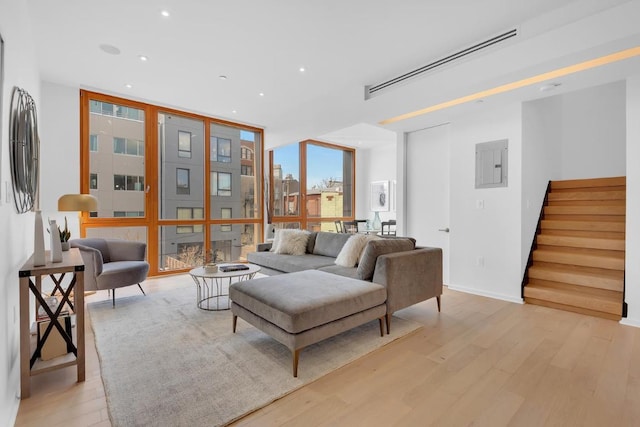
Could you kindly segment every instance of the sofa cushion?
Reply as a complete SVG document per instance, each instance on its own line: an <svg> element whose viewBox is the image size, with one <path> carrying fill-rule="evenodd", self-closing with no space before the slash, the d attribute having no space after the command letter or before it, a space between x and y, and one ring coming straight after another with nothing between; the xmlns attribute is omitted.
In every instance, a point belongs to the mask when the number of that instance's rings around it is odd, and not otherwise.
<svg viewBox="0 0 640 427"><path fill-rule="evenodd" d="M413 250L415 247L415 243L411 239L405 238L397 238L395 239L382 239L372 240L368 242L361 256L357 270L357 277L362 280L372 280L378 256L390 253Z"/></svg>
<svg viewBox="0 0 640 427"><path fill-rule="evenodd" d="M230 297L233 302L290 333L299 333L313 328L383 304L386 300L386 290L384 286L369 282L336 276L322 271L305 271L301 272L234 283L230 288Z"/></svg>
<svg viewBox="0 0 640 427"><path fill-rule="evenodd" d="M357 271L357 267L345 267L338 265L331 265L327 266L318 268L318 270L334 274L345 277L353 278L354 279L358 279Z"/></svg>
<svg viewBox="0 0 640 427"><path fill-rule="evenodd" d="M306 253L309 236L309 232L302 230L285 229L287 230L277 230L280 232L277 246L274 251L275 253L279 254L302 255Z"/></svg>
<svg viewBox="0 0 640 427"><path fill-rule="evenodd" d="M350 234L340 233L321 232L317 234L315 244L313 251L313 254L327 256L336 258L344 245L351 236Z"/></svg>
<svg viewBox="0 0 640 427"><path fill-rule="evenodd" d="M287 273L312 269L318 269L318 268L334 264L334 258L318 255L309 254L301 255L294 255L278 254L271 252L254 252L246 254L249 262L274 270L281 271Z"/></svg>
<svg viewBox="0 0 640 427"><path fill-rule="evenodd" d="M344 267L355 267L359 260L361 254L368 240L366 235L360 234L355 234L350 236L340 251L335 261L336 265Z"/></svg>

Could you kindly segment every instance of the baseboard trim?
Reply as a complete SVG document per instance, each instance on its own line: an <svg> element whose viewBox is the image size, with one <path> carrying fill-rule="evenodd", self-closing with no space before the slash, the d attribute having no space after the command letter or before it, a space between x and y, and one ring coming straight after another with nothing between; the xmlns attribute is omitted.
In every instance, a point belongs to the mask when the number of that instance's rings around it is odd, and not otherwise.
<svg viewBox="0 0 640 427"><path fill-rule="evenodd" d="M524 304L524 300L522 298L510 296L502 294L490 292L485 291L461 286L454 285L448 284L450 285L446 285L449 289L470 294L486 297L494 299L502 300L519 304Z"/></svg>
<svg viewBox="0 0 640 427"><path fill-rule="evenodd" d="M625 325L640 328L640 320L635 319L631 319L627 317L628 318L622 318L619 323Z"/></svg>

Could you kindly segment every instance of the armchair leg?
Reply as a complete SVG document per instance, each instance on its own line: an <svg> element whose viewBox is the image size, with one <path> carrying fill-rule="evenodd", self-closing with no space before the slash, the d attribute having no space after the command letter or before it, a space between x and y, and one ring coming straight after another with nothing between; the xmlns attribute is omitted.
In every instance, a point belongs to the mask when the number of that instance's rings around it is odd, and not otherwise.
<svg viewBox="0 0 640 427"><path fill-rule="evenodd" d="M437 304L438 312L442 311L441 310L441 296L437 296L436 298L437 300Z"/></svg>
<svg viewBox="0 0 640 427"><path fill-rule="evenodd" d="M113 289L112 292L112 308L115 308L115 289Z"/></svg>
<svg viewBox="0 0 640 427"><path fill-rule="evenodd" d="M145 292L139 283L138 282L138 286L143 294L144 295L146 296L146 293Z"/></svg>

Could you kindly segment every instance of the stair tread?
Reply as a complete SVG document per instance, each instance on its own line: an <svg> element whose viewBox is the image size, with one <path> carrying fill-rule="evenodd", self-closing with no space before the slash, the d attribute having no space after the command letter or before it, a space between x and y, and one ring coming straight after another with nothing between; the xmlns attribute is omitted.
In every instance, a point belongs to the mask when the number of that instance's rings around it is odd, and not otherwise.
<svg viewBox="0 0 640 427"><path fill-rule="evenodd" d="M567 213L551 214L546 212L544 216L544 220L557 221L563 222L564 221L592 222L605 223L618 223L625 224L625 215L618 215L584 214L565 214Z"/></svg>
<svg viewBox="0 0 640 427"><path fill-rule="evenodd" d="M623 176L619 177L609 177L599 178L581 179L573 180L551 181L551 191L569 188L573 189L578 188L592 188L605 187L626 186L626 177Z"/></svg>
<svg viewBox="0 0 640 427"><path fill-rule="evenodd" d="M552 236L586 237L593 238L611 239L618 240L625 240L625 232L611 231L589 230L552 229L548 228L543 228L540 234Z"/></svg>
<svg viewBox="0 0 640 427"><path fill-rule="evenodd" d="M610 231L618 231L625 232L625 223L618 221L614 222L610 221L590 221L568 220L552 220L544 219L540 222L542 228L570 230L587 230Z"/></svg>
<svg viewBox="0 0 640 427"><path fill-rule="evenodd" d="M624 216L626 213L626 206L608 205L588 205L586 206L545 206L544 211L545 215L572 215L617 215Z"/></svg>
<svg viewBox="0 0 640 427"><path fill-rule="evenodd" d="M533 279L527 284L525 289L540 289L557 292L569 295L578 295L598 299L617 302L617 301L622 302L623 298L623 293L619 291L615 291L569 284L560 282L555 282L536 279Z"/></svg>

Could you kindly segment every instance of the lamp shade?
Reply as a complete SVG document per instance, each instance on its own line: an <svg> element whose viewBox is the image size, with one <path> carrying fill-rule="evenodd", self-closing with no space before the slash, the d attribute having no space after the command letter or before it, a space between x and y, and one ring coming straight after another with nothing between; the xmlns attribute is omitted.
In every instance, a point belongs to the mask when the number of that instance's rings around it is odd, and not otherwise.
<svg viewBox="0 0 640 427"><path fill-rule="evenodd" d="M80 212L96 211L98 206L98 201L94 196L87 194L65 194L58 199L58 211L82 211Z"/></svg>

